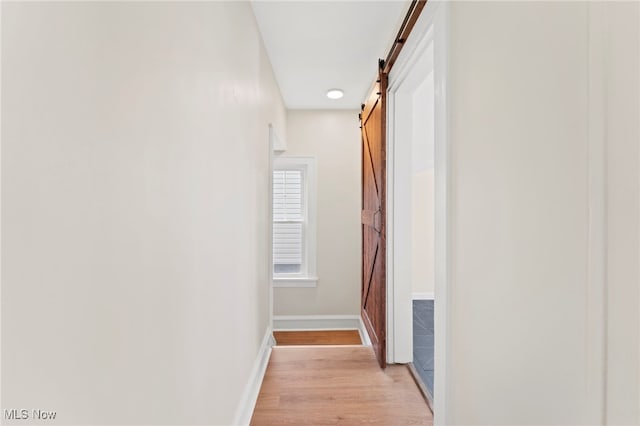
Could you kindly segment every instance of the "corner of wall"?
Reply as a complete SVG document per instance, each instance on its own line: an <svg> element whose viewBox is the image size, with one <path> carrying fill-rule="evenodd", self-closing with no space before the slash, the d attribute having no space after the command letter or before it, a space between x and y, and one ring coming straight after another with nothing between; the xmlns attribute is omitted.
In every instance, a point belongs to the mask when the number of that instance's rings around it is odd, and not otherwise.
<svg viewBox="0 0 640 426"><path fill-rule="evenodd" d="M248 380L244 388L240 401L237 406L233 424L240 426L249 425L257 401L272 349L275 344L272 327L268 326L266 330Z"/></svg>

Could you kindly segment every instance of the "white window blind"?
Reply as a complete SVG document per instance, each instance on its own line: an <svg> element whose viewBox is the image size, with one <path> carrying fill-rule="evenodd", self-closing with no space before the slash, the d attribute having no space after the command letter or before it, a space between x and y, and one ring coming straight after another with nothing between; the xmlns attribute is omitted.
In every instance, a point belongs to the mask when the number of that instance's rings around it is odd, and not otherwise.
<svg viewBox="0 0 640 426"><path fill-rule="evenodd" d="M304 247L304 222L305 218L304 199L304 175L302 170L273 170L273 216L274 220L273 253L274 273L278 274L285 273L302 273Z"/></svg>

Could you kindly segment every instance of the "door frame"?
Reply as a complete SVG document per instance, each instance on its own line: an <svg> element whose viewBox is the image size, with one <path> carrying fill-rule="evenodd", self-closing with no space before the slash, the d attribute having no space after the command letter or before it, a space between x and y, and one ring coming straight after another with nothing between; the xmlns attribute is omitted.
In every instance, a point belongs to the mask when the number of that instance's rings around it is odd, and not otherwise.
<svg viewBox="0 0 640 426"><path fill-rule="evenodd" d="M273 123L268 123L269 136L268 147L269 151L268 168L269 175L268 180L268 189L267 193L269 198L267 215L268 219L268 274L269 296L269 326L272 332L273 331L274 321L274 306L273 259L273 179L275 155L274 151L278 145L278 138Z"/></svg>
<svg viewBox="0 0 640 426"><path fill-rule="evenodd" d="M435 304L434 387L436 391L434 397L434 424L443 425L448 423L446 406L448 389L446 385L448 375L448 361L450 354L450 296L450 245L451 237L449 216L451 199L449 190L450 176L450 159L448 137L449 122L448 111L448 58L449 36L449 2L429 1L420 16L395 64L389 73L389 81L387 101L387 302L387 359L389 363L407 363L413 360L412 329L413 325L411 281L403 277L403 271L395 268L395 246L404 243L396 239L394 201L397 191L401 188L402 172L408 166L395 157L396 147L412 142L403 130L395 126L395 117L398 98L405 83L410 84L408 80L418 61L433 48L433 63L435 102L434 108L435 192Z"/></svg>

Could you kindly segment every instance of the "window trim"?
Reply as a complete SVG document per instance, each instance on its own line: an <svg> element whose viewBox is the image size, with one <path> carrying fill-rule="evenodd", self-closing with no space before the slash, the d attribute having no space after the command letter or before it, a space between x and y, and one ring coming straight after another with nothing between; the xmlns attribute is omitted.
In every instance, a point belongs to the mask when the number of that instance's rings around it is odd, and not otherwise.
<svg viewBox="0 0 640 426"><path fill-rule="evenodd" d="M276 156L274 159L271 180L273 180L273 171L280 170L302 170L304 176L303 180L304 220L305 226L303 230L303 259L302 272L298 274L274 274L273 269L273 255L272 253L271 271L274 287L316 287L318 279L316 274L317 242L317 174L315 157L307 156ZM271 207L272 229L275 222L273 218L273 193L270 202ZM273 245L271 249L273 254Z"/></svg>

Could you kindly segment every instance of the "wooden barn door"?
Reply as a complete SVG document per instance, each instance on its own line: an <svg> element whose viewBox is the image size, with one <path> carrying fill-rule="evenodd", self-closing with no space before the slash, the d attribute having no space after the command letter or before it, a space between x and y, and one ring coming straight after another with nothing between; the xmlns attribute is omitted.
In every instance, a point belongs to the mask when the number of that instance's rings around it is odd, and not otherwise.
<svg viewBox="0 0 640 426"><path fill-rule="evenodd" d="M386 368L386 236L386 104L387 75L381 71L379 79L371 95L363 106L361 114L362 150L362 251L363 255L362 268L361 315L370 337L381 368Z"/></svg>

